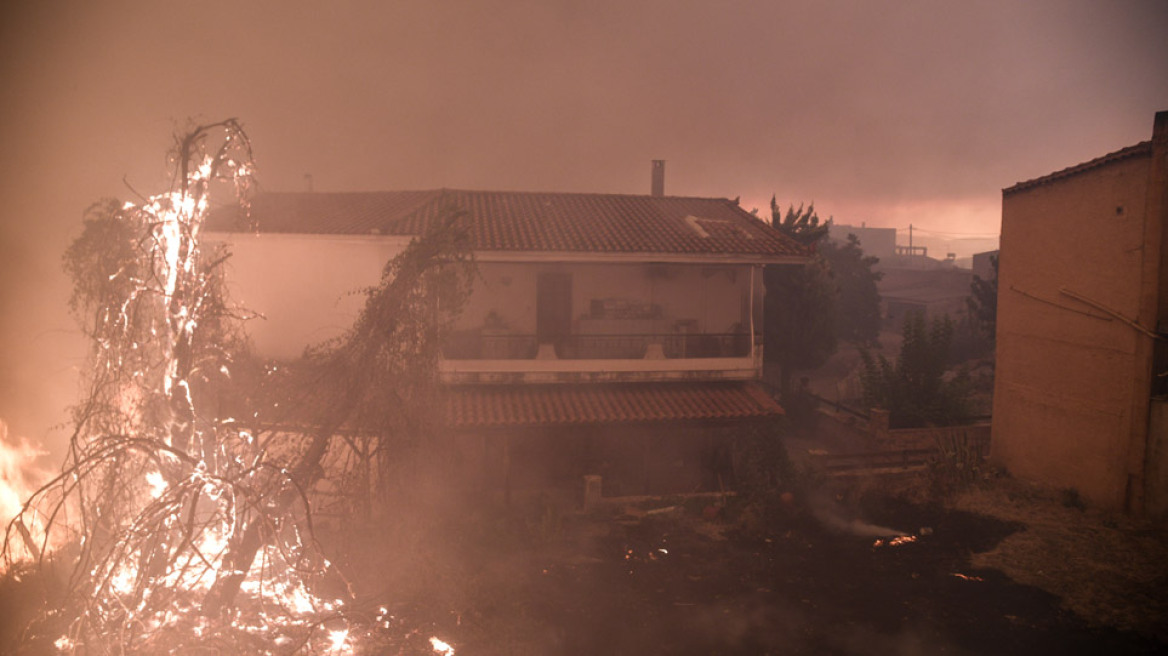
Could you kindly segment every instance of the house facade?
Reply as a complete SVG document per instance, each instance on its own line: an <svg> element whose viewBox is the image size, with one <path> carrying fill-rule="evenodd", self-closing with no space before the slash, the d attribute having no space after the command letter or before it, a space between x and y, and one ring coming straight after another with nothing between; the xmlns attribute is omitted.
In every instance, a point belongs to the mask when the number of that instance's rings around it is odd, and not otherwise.
<svg viewBox="0 0 1168 656"><path fill-rule="evenodd" d="M829 227L828 238L842 245L846 245L849 235L855 235L860 242L860 246L866 255L876 257L883 261L890 259L896 254L896 228L889 228L869 227L864 224L857 226L832 222Z"/></svg>
<svg viewBox="0 0 1168 656"><path fill-rule="evenodd" d="M978 277L982 280L989 281L996 279L997 275L995 261L999 256L999 250L994 250L976 253L971 257L971 268L973 275Z"/></svg>
<svg viewBox="0 0 1168 656"><path fill-rule="evenodd" d="M727 200L680 197L440 190L412 192L264 194L255 199L247 226L228 213L213 216L208 228L213 239L228 243L233 253L228 281L233 298L266 318L250 323L249 334L258 355L277 359L297 357L304 348L340 334L353 321L364 300L359 291L378 282L383 266L432 220L454 207L466 214L477 270L470 296L444 348L438 371L445 386L447 425L491 460L503 461L508 485L539 484L586 475L603 475L612 492L638 493L679 486L667 473L651 471L680 461L690 478L679 485L691 489L711 474L683 461L711 457L714 429L773 419L783 412L761 388L763 266L800 266L808 260L806 250ZM523 453L543 466L520 467Z"/></svg>
<svg viewBox="0 0 1168 656"><path fill-rule="evenodd" d="M1092 503L1107 507L1164 514L1168 501L1164 409L1165 376L1168 371L1164 336L1168 326L1168 268L1165 264L1168 217L1168 111L1156 114L1153 139L1004 190L1000 257L992 457L1016 475L1063 489L1074 489Z"/></svg>
<svg viewBox="0 0 1168 656"><path fill-rule="evenodd" d="M890 265L882 261L873 267L883 275L876 285L880 295L885 328L900 330L907 315L918 313L930 320L947 316L954 320L965 313L973 274L969 271L953 267L927 269L896 266L895 260Z"/></svg>

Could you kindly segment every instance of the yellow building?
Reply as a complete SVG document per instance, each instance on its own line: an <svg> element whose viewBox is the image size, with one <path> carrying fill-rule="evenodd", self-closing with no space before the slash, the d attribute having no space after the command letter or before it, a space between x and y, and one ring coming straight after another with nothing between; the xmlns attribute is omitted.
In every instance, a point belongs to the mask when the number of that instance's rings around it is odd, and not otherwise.
<svg viewBox="0 0 1168 656"><path fill-rule="evenodd" d="M1074 489L1089 502L1106 507L1162 514L1168 502L1163 414L1167 363L1164 333L1168 326L1168 248L1164 247L1168 234L1168 111L1156 113L1153 139L1004 190L997 323L997 362L993 417L992 457L1014 475L1064 489Z"/></svg>

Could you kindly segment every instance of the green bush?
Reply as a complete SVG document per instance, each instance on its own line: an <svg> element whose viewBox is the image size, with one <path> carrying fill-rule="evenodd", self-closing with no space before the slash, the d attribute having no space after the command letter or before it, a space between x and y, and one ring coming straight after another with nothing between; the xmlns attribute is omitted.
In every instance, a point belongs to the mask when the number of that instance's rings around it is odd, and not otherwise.
<svg viewBox="0 0 1168 656"><path fill-rule="evenodd" d="M773 534L793 512L793 491L798 487L797 472L789 458L783 438L788 428L786 421L778 421L753 426L742 433L735 441L734 464L738 495L734 504L740 529L749 535L764 536Z"/></svg>
<svg viewBox="0 0 1168 656"><path fill-rule="evenodd" d="M950 362L950 351L954 330L953 322L947 317L935 319L929 327L922 313L910 313L905 320L901 352L894 365L882 356L874 359L866 349L861 351L864 368L861 377L865 402L871 406L888 410L890 428L906 428L955 425L966 422L971 415L969 399L970 387L967 375L946 378L946 370Z"/></svg>

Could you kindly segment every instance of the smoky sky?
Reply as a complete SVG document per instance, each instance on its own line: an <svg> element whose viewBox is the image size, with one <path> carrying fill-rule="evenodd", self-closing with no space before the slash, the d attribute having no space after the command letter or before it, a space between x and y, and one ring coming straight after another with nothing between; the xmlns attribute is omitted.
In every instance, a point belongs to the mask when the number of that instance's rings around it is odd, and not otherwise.
<svg viewBox="0 0 1168 656"><path fill-rule="evenodd" d="M87 205L102 197L157 192L166 182L166 155L174 133L189 124L238 117L252 137L262 188L301 191L309 174L317 191L453 188L647 194L651 159L665 159L667 194L740 198L746 208L808 200L839 222L903 228L910 222L945 235L995 235L1002 188L1150 138L1153 112L1168 108L1168 11L1162 1L838 2L555 1L455 2L47 2L4 8L0 25L0 314L0 419L39 439L70 397L84 351L64 307L69 292L58 262Z"/></svg>

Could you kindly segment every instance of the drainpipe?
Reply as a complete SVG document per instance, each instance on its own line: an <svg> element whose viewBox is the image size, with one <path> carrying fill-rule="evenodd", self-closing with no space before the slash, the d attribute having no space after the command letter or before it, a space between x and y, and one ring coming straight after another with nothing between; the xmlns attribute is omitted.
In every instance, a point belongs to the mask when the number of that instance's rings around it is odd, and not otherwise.
<svg viewBox="0 0 1168 656"><path fill-rule="evenodd" d="M752 365L756 363L755 324L754 320L755 292L755 271L757 267L753 265L750 268L749 299L748 303L749 309L750 354L752 359Z"/></svg>

